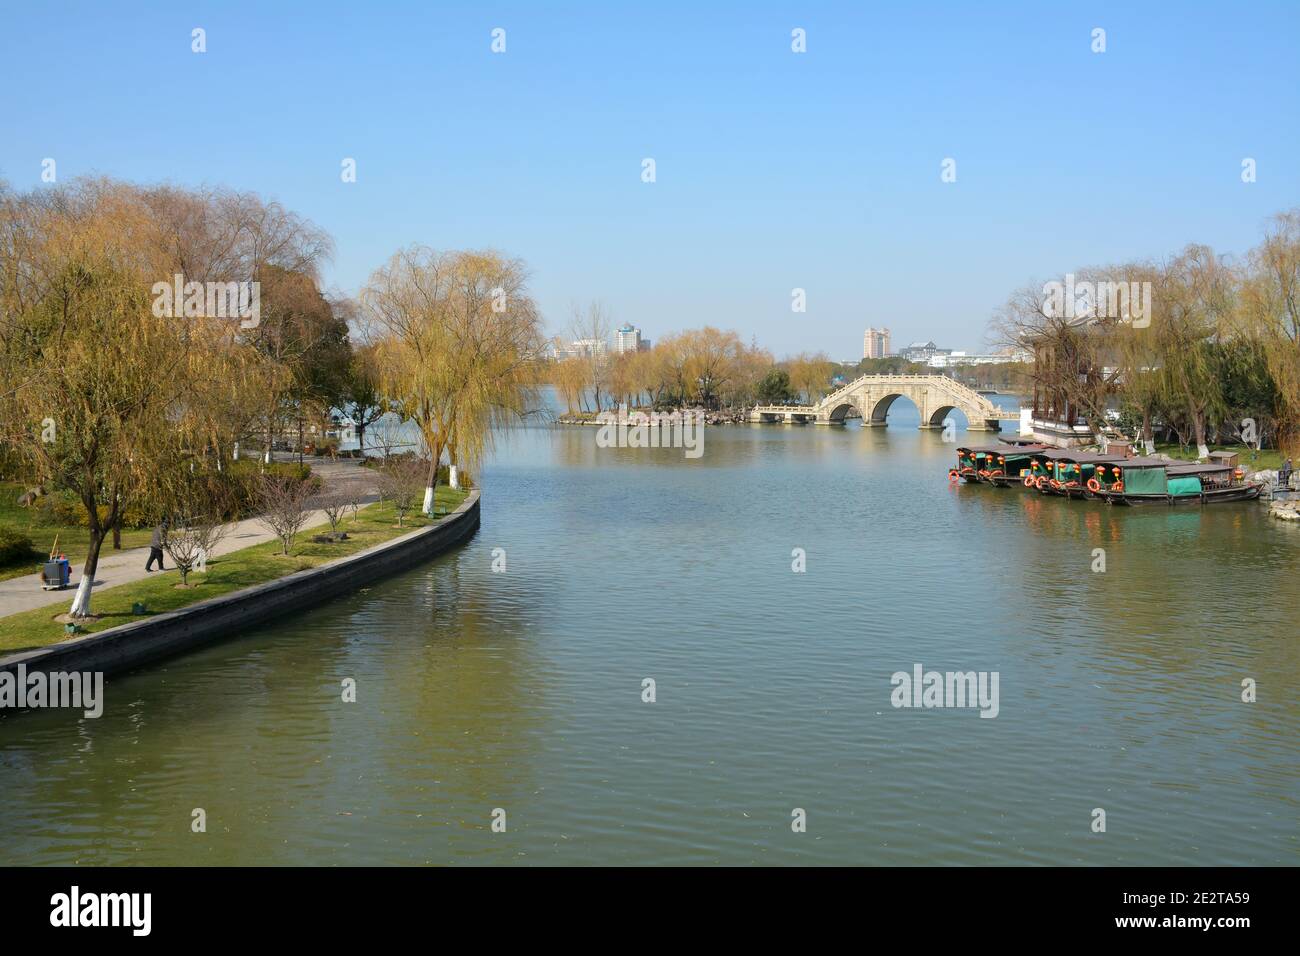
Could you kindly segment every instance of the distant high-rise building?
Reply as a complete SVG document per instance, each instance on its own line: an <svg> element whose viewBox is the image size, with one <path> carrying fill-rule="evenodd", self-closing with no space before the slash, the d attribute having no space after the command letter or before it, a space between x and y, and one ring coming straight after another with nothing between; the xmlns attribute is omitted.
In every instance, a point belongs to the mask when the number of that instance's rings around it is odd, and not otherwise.
<svg viewBox="0 0 1300 956"><path fill-rule="evenodd" d="M615 352L620 354L642 350L641 330L628 324L616 330Z"/></svg>
<svg viewBox="0 0 1300 956"><path fill-rule="evenodd" d="M871 359L888 357L890 349L890 330L886 328L877 329L868 327L865 332L863 357Z"/></svg>

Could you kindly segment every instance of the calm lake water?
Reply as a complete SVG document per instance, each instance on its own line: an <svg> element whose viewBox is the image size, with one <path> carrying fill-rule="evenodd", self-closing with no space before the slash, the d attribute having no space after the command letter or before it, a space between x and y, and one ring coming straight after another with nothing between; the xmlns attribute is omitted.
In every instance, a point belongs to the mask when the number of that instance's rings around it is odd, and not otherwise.
<svg viewBox="0 0 1300 956"><path fill-rule="evenodd" d="M504 439L485 475L481 531L462 549L299 617L111 683L102 719L47 712L0 718L0 864L715 864L1287 864L1300 862L1296 685L1300 682L1300 529L1270 520L1256 503L1187 510L1113 508L946 481L954 446L916 428L916 411L900 399L886 429L768 426L710 428L699 460L675 450L597 449L595 428L522 429ZM890 676L914 668L999 672L999 715L983 720L974 709L893 709ZM1241 680L1258 680L1258 702L1241 702ZM358 702L341 702L340 681L357 680ZM191 833L191 810L206 810L207 833ZM791 832L792 809L807 811L807 833ZM1106 833L1090 832L1094 807L1106 810ZM506 810L506 833L490 831L493 808ZM1106 573L1092 573L1094 548L1105 548ZM643 678L656 681L656 702L642 702ZM806 551L806 572L792 572L794 548ZM494 549L504 550L506 572L492 572Z"/></svg>

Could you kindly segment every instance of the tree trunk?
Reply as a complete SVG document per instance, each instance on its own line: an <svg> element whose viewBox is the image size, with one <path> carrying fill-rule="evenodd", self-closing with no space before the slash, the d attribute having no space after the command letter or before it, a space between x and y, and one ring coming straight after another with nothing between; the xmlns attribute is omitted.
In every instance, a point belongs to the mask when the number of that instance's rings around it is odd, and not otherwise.
<svg viewBox="0 0 1300 956"><path fill-rule="evenodd" d="M422 509L423 513L430 516L434 515L438 465L440 455L432 459L430 471L427 481Z"/></svg>
<svg viewBox="0 0 1300 956"><path fill-rule="evenodd" d="M91 607L92 587L104 538L104 529L92 527L88 554L83 569L82 577L69 612L73 618L85 618L91 615Z"/></svg>
<svg viewBox="0 0 1300 956"><path fill-rule="evenodd" d="M1204 413L1197 411L1193 413L1193 422L1194 436L1197 444L1198 458L1204 459L1208 457L1209 451L1206 441L1206 434Z"/></svg>
<svg viewBox="0 0 1300 956"><path fill-rule="evenodd" d="M112 531L112 545L114 550L121 550L121 524L119 523L115 524Z"/></svg>
<svg viewBox="0 0 1300 956"><path fill-rule="evenodd" d="M449 470L449 486L453 489L460 489L458 466L454 464L451 464Z"/></svg>
<svg viewBox="0 0 1300 956"><path fill-rule="evenodd" d="M1143 415L1140 435L1146 455L1153 455L1155 450L1152 432L1151 415L1149 410L1144 410Z"/></svg>

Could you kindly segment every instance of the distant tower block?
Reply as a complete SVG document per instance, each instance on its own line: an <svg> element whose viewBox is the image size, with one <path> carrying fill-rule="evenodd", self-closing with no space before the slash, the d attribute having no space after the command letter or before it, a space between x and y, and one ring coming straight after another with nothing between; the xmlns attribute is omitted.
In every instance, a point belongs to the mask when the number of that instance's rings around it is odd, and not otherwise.
<svg viewBox="0 0 1300 956"><path fill-rule="evenodd" d="M889 355L891 334L888 328L868 328L865 332L863 357L869 359L883 358Z"/></svg>

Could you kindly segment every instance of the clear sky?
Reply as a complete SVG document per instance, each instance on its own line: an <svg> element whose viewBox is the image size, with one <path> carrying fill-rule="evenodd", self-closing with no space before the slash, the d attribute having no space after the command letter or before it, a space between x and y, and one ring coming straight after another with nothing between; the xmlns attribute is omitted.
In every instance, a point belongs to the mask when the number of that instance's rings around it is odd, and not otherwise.
<svg viewBox="0 0 1300 956"><path fill-rule="evenodd" d="M566 327L571 301L598 298L649 336L707 323L735 329L779 353L823 349L836 359L858 358L866 325L889 325L896 346L921 338L968 350L985 345L987 318L1015 287L1089 265L1170 254L1193 239L1236 254L1254 245L1269 214L1300 205L1300 2L1028 3L459 3L23 2L4 0L0 21L0 175L18 188L40 187L41 160L54 157L60 181L91 172L145 182L222 184L278 199L332 232L338 247L326 284L351 293L399 246L495 247L530 264L533 290L553 331ZM795 286L807 289L807 313L790 311ZM207 53L190 52L194 27L206 29ZM956 159L956 183L940 182L943 159ZM357 160L357 182L340 181L345 157ZM806 30L807 53L790 51L795 27ZM1245 157L1257 161L1257 182L1240 180ZM656 160L656 183L640 180L645 157ZM491 31L505 29L506 52L493 54ZM1106 30L1106 52L1091 52L1096 27Z"/></svg>

